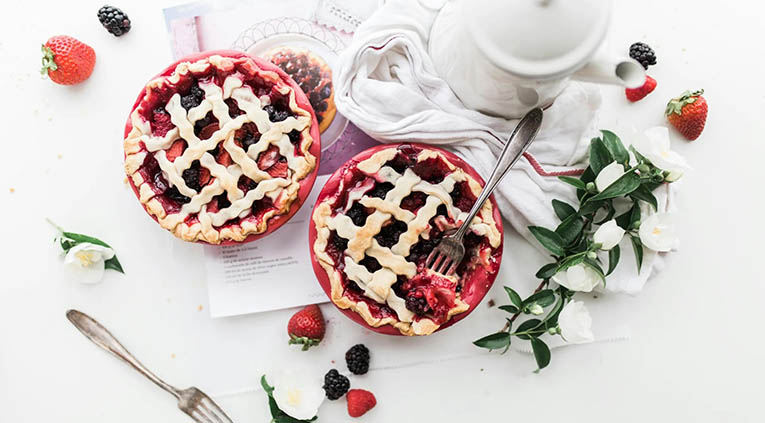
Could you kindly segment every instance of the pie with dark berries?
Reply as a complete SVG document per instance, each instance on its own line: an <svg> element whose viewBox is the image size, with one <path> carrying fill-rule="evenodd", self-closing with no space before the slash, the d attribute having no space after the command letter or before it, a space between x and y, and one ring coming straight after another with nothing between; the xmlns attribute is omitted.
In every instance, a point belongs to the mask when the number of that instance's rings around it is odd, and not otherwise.
<svg viewBox="0 0 765 423"><path fill-rule="evenodd" d="M320 132L324 132L334 119L336 112L334 101L334 92L332 82L332 71L326 62L319 56L310 50L299 48L282 46L266 53L265 57L284 71L296 81L307 96L317 116Z"/></svg>
<svg viewBox="0 0 765 423"><path fill-rule="evenodd" d="M425 266L425 259L442 238L460 225L475 202L482 188L478 175L457 157L442 150L417 144L403 144L378 147L351 160L334 174L320 194L313 212L312 247L317 275L328 283L330 298L339 308L357 313L365 323L374 328L390 325L403 335L427 335L461 318L480 302L496 276L501 259L502 229L500 216L493 201L487 201L471 224L465 239L466 252L454 275L448 276L428 270Z"/></svg>
<svg viewBox="0 0 765 423"><path fill-rule="evenodd" d="M282 71L269 63L242 54L219 52L224 55L201 55L179 63L148 83L138 99L127 124L124 145L126 174L145 209L164 228L183 240L213 243L245 241L252 234L263 234L277 217L285 216L302 203L303 184L313 183L318 156L318 133L314 117L305 97Z"/></svg>

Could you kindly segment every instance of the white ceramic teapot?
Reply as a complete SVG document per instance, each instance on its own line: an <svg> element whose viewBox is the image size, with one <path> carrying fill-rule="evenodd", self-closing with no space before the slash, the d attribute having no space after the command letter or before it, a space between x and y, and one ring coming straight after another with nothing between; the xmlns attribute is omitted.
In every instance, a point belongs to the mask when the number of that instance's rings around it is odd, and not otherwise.
<svg viewBox="0 0 765 423"><path fill-rule="evenodd" d="M571 79L638 87L644 83L645 73L641 65L627 56L621 57L596 56L608 29L612 4L612 0L447 0L441 9L431 29L429 52L437 70L467 107L489 114L509 118L519 118L532 108L549 106L563 90Z"/></svg>

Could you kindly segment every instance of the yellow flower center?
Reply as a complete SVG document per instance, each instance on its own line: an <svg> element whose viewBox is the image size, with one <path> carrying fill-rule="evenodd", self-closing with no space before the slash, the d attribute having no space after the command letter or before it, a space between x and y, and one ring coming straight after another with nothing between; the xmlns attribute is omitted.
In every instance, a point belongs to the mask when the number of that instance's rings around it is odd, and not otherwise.
<svg viewBox="0 0 765 423"><path fill-rule="evenodd" d="M75 257L79 260L81 267L88 267L95 263L97 260L96 254L92 252L86 251L80 251L75 254Z"/></svg>
<svg viewBox="0 0 765 423"><path fill-rule="evenodd" d="M301 400L302 392L298 389L292 388L287 391L287 400L290 405L297 406L300 404Z"/></svg>
<svg viewBox="0 0 765 423"><path fill-rule="evenodd" d="M659 235L663 232L662 231L659 227L655 227L652 232L653 235Z"/></svg>
<svg viewBox="0 0 765 423"><path fill-rule="evenodd" d="M669 156L669 152L667 151L661 151L660 154L663 158L667 158Z"/></svg>

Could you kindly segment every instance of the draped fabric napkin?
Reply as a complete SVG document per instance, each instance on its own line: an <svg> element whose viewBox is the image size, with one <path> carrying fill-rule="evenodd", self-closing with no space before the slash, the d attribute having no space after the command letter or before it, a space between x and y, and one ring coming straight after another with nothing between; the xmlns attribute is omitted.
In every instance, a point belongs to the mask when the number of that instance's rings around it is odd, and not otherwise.
<svg viewBox="0 0 765 423"><path fill-rule="evenodd" d="M506 140L518 121L491 116L466 108L436 71L428 52L430 30L444 0L390 0L357 29L350 47L341 55L335 70L335 101L339 111L372 137L382 142L414 141L438 145L456 153L465 159L486 179L489 175ZM573 188L558 180L558 175L578 175L586 166L589 139L598 135L597 117L602 100L597 86L573 82L544 113L542 129L528 151L498 186L494 193L502 214L519 233L540 249L527 228L530 224L554 229L559 222L550 205L553 198L577 204ZM661 256L647 250L642 271L639 275L635 266L623 265L609 278L607 291L635 293L640 291L650 274L661 266ZM670 204L670 189L666 186L658 190L659 211L665 211ZM625 247L623 260L632 260L630 247Z"/></svg>

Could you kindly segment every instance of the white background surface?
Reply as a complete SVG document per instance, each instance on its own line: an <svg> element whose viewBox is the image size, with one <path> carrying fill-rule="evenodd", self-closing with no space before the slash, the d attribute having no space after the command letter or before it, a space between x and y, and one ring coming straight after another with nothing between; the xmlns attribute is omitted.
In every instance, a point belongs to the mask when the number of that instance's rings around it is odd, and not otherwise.
<svg viewBox="0 0 765 423"><path fill-rule="evenodd" d="M555 349L550 367L536 375L532 357L515 352L504 356L476 351L469 342L501 326L501 313L484 306L455 329L417 340L369 335L326 304L322 308L330 322L326 344L307 355L287 348L284 329L291 310L212 321L208 316L200 247L176 241L148 219L123 181L121 142L124 120L142 84L171 60L160 8L175 3L159 1L122 2L135 27L128 35L116 39L103 30L95 17L100 2L6 2L0 21L0 83L3 136L0 158L0 265L0 422L187 422L170 397L85 340L63 317L68 308L78 308L100 319L141 360L174 385L196 385L217 397L237 423L269 421L264 394L254 389L262 372L294 362L322 375L336 359L343 369L342 353L354 342L366 342L377 358L369 375L352 379L353 386L372 390L379 405L359 421L636 421L761 421L765 367L763 274L758 268L763 252L763 188L760 167L765 151L765 98L761 85L765 62L765 12L758 2L618 1L610 45L627 47L632 41L647 40L658 52L660 64L649 71L660 82L656 91L637 105L629 105L618 88L604 88L603 128L634 126L641 129L662 123L665 101L686 89L704 88L711 108L707 128L699 140L689 144L674 134L673 144L697 169L686 177L679 200L682 247L640 296L601 299L617 305L613 319L631 327L631 340ZM70 230L100 236L116 249L128 275L108 274L101 285L83 286L64 279L45 216ZM95 71L88 81L76 87L60 87L39 78L40 44L56 33L67 33L91 44L99 55ZM489 297L505 303L500 285L531 286L534 271L544 258L509 230L502 272ZM382 366L444 346L473 357L395 368ZM322 407L321 421L348 421L344 399Z"/></svg>

